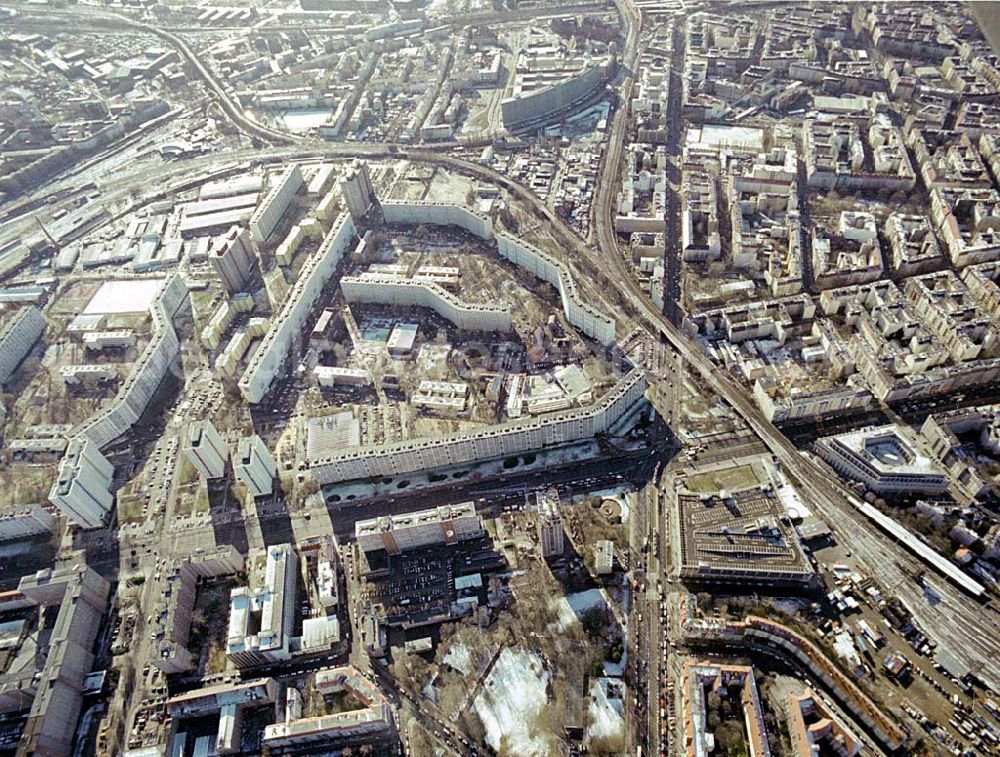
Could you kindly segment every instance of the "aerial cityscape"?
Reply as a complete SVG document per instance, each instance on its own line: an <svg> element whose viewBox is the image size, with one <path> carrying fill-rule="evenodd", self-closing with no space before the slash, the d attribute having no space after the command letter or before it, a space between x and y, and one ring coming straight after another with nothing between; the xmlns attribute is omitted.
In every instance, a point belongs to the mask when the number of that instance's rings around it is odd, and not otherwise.
<svg viewBox="0 0 1000 757"><path fill-rule="evenodd" d="M216 755L754 757L1000 756L1000 2L620 0L0 0L0 757L212 757Z"/></svg>

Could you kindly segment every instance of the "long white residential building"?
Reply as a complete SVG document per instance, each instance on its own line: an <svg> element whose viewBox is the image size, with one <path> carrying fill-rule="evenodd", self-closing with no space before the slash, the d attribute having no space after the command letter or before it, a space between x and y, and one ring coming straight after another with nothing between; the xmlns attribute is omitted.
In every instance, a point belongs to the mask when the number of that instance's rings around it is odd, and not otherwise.
<svg viewBox="0 0 1000 757"><path fill-rule="evenodd" d="M404 551L442 544L454 544L460 541L483 536L483 526L472 501L453 505L447 505L411 513L377 517L355 522L355 536L359 546L365 552L384 550L393 556Z"/></svg>
<svg viewBox="0 0 1000 757"><path fill-rule="evenodd" d="M50 489L49 501L74 523L85 528L98 528L106 523L113 504L113 496L110 491L114 467L101 453L93 442L83 437L75 437L68 446L59 466L57 480Z"/></svg>
<svg viewBox="0 0 1000 757"><path fill-rule="evenodd" d="M20 309L12 316L5 320L0 330L0 385L4 384L44 332L45 322L41 312L35 306L29 306Z"/></svg>
<svg viewBox="0 0 1000 757"><path fill-rule="evenodd" d="M94 442L98 448L102 448L129 430L149 405L158 387L167 374L171 365L179 353L179 339L173 326L172 319L185 300L188 290L183 278L178 274L171 274L163 283L150 308L152 323L152 336L148 344L134 364L128 377L121 386L116 397L108 406L92 416L77 429L75 436L82 435Z"/></svg>
<svg viewBox="0 0 1000 757"><path fill-rule="evenodd" d="M183 438L183 452L202 477L208 480L220 478L224 475L226 463L229 456L229 450L227 444L211 421L206 419L189 423Z"/></svg>
<svg viewBox="0 0 1000 757"><path fill-rule="evenodd" d="M350 215L345 212L338 219L315 253L307 259L284 301L280 311L272 320L268 330L239 382L239 389L248 403L259 403L267 393L278 371L288 354L294 337L304 331L307 318L318 297L336 269L355 234L355 227Z"/></svg>
<svg viewBox="0 0 1000 757"><path fill-rule="evenodd" d="M596 403L590 406L523 420L519 420L434 438L422 438L333 452L327 456L320 450L309 459L310 468L321 485L351 480L382 476L392 476L503 457L591 438L608 430L642 398L647 387L643 372L635 369L622 379Z"/></svg>
<svg viewBox="0 0 1000 757"><path fill-rule="evenodd" d="M396 202L388 201L382 203L383 216L387 224L408 225L429 224L441 226L455 225L482 239L487 240L493 238L493 224L490 218L455 204L445 203L413 201L407 202Z"/></svg>
<svg viewBox="0 0 1000 757"><path fill-rule="evenodd" d="M497 233L496 238L499 254L513 263L554 286L559 292L565 316L569 322L588 336L606 346L615 342L615 323L613 319L600 313L596 309L585 303L579 294L574 279L566 267L547 254L505 233Z"/></svg>
<svg viewBox="0 0 1000 757"><path fill-rule="evenodd" d="M40 534L49 533L53 530L54 520L51 512L38 504L9 507L0 512L0 542L8 541L32 537Z"/></svg>
<svg viewBox="0 0 1000 757"><path fill-rule="evenodd" d="M50 501L74 522L89 529L105 524L113 501L109 488L114 468L99 451L128 431L147 408L179 352L179 340L171 321L187 296L188 288L179 274L171 274L162 284L150 307L152 326L152 337L132 368L130 373L113 400L78 427L73 434L59 470L59 478L50 491ZM89 465L80 465L81 450L85 451ZM101 476L89 475L96 469Z"/></svg>
<svg viewBox="0 0 1000 757"><path fill-rule="evenodd" d="M273 489L273 482L277 473L276 464L264 441L257 434L241 439L233 458L234 471L238 479L245 485L252 496L257 497L271 494Z"/></svg>
<svg viewBox="0 0 1000 757"><path fill-rule="evenodd" d="M565 316L570 323L591 338L606 346L615 341L615 321L583 301L569 269L546 253L503 232L495 232L490 218L454 204L426 202L383 202L382 209L386 222L394 224L408 224L455 225L484 240L495 239L499 255L554 286L559 292Z"/></svg>
<svg viewBox="0 0 1000 757"><path fill-rule="evenodd" d="M416 306L429 308L461 329L472 331L509 333L513 327L509 305L466 302L437 284L383 275L366 273L354 276L346 276L341 279L341 288L347 302L375 303L401 307L412 307Z"/></svg>
<svg viewBox="0 0 1000 757"><path fill-rule="evenodd" d="M253 237L258 243L263 243L271 236L289 207L294 196L303 187L303 178L299 164L293 164L284 171L251 216L249 223L250 230Z"/></svg>

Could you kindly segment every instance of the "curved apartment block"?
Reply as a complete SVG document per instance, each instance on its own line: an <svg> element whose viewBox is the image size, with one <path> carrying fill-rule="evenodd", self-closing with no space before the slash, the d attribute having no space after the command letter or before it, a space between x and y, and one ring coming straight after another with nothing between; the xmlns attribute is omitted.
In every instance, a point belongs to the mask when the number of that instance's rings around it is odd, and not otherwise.
<svg viewBox="0 0 1000 757"><path fill-rule="evenodd" d="M341 279L341 287L345 298L348 302L372 303L406 307L416 306L429 308L461 329L471 331L509 333L512 329L511 311L508 305L480 304L463 301L437 284L380 275L364 274L357 276L346 276Z"/></svg>
<svg viewBox="0 0 1000 757"><path fill-rule="evenodd" d="M313 457L308 462L318 482L323 485L358 479L398 475L508 456L590 438L607 431L643 397L647 385L642 370L633 370L592 406L547 415L527 420L509 422L435 438L424 438L351 449Z"/></svg>
<svg viewBox="0 0 1000 757"><path fill-rule="evenodd" d="M506 99L501 102L502 119L505 126L509 128L529 124L560 113L582 99L604 82L608 75L610 62L591 65L576 75L557 83L537 90L527 95Z"/></svg>

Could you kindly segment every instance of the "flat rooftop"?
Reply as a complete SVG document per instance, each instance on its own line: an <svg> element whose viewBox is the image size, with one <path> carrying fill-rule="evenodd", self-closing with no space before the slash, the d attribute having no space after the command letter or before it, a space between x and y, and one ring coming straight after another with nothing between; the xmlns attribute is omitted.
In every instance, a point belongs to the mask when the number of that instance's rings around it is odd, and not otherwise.
<svg viewBox="0 0 1000 757"><path fill-rule="evenodd" d="M814 573L802 551L793 527L786 519L786 510L781 499L769 483L731 492L697 493L681 489L677 494L680 531L682 575L691 578L716 578L805 581Z"/></svg>
<svg viewBox="0 0 1000 757"><path fill-rule="evenodd" d="M110 315L147 313L165 278L150 279L120 280L104 282L83 311L85 315Z"/></svg>

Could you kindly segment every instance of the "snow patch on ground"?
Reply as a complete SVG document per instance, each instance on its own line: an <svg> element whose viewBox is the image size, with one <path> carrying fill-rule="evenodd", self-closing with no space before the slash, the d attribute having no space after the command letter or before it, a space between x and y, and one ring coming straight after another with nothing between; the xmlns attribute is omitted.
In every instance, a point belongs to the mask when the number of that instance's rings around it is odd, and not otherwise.
<svg viewBox="0 0 1000 757"><path fill-rule="evenodd" d="M589 735L591 739L597 739L617 736L623 733L624 723L624 705L621 694L622 682L608 678L599 678L594 680L590 694L591 699L589 707L590 722Z"/></svg>
<svg viewBox="0 0 1000 757"><path fill-rule="evenodd" d="M471 650L465 643L454 643L442 661L466 676L470 674L472 667L472 657Z"/></svg>
<svg viewBox="0 0 1000 757"><path fill-rule="evenodd" d="M602 665L605 676L615 677L619 678L623 677L627 664L627 648L623 653L621 658L618 663L613 662L609 660L605 660Z"/></svg>
<svg viewBox="0 0 1000 757"><path fill-rule="evenodd" d="M477 714L484 727L486 744L499 752L502 739L507 753L527 757L544 757L551 753L549 741L545 734L539 733L535 726L539 714L547 702L546 691L550 676L538 656L530 652L505 648L498 658L473 704Z"/></svg>
<svg viewBox="0 0 1000 757"><path fill-rule="evenodd" d="M558 626L560 630L566 630L575 622L579 621L585 611L593 607L607 608L607 603L600 589L595 588L568 595L558 600Z"/></svg>

